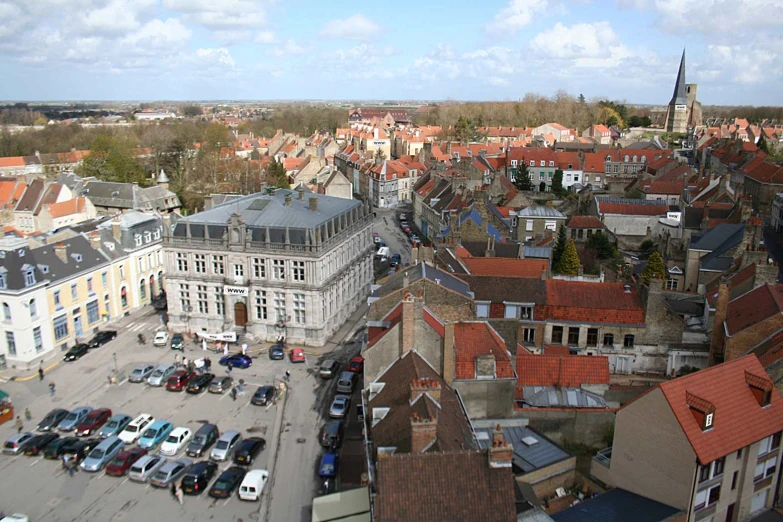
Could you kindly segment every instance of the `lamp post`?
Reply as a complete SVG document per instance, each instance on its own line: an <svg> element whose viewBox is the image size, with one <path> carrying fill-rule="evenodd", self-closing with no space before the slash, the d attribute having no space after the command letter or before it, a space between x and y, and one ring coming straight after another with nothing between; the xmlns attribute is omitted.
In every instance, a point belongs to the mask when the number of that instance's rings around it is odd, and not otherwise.
<svg viewBox="0 0 783 522"><path fill-rule="evenodd" d="M187 324L187 332L189 336L190 334L190 316L193 310L192 306L188 304L183 307L183 310L184 314Z"/></svg>

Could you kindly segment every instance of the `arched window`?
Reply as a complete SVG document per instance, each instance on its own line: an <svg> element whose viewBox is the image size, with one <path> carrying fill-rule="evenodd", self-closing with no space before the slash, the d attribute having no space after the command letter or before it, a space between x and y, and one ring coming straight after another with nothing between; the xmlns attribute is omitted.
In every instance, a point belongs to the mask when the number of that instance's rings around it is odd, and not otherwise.
<svg viewBox="0 0 783 522"><path fill-rule="evenodd" d="M637 161L637 157L635 154L633 157L633 162L636 163Z"/></svg>
<svg viewBox="0 0 783 522"><path fill-rule="evenodd" d="M609 155L607 155L605 159L606 162L610 162L611 160L611 156Z"/></svg>
<svg viewBox="0 0 783 522"><path fill-rule="evenodd" d="M142 279L139 283L139 287L140 299L145 301L147 292L146 289L146 284L144 280Z"/></svg>
<svg viewBox="0 0 783 522"><path fill-rule="evenodd" d="M3 320L6 321L10 322L12 320L10 307L7 303L3 303L2 305L3 311Z"/></svg>
<svg viewBox="0 0 783 522"><path fill-rule="evenodd" d="M624 160L625 163L629 162L629 156L627 155L625 155Z"/></svg>
<svg viewBox="0 0 783 522"><path fill-rule="evenodd" d="M127 297L127 290L125 286L124 285L121 289L121 304L122 308L127 308L128 304Z"/></svg>
<svg viewBox="0 0 783 522"><path fill-rule="evenodd" d="M31 319L32 318L36 318L37 316L37 304L35 300L36 299L31 299L28 304Z"/></svg>
<svg viewBox="0 0 783 522"><path fill-rule="evenodd" d="M641 158L641 162L644 163L646 163L646 156L643 155Z"/></svg>

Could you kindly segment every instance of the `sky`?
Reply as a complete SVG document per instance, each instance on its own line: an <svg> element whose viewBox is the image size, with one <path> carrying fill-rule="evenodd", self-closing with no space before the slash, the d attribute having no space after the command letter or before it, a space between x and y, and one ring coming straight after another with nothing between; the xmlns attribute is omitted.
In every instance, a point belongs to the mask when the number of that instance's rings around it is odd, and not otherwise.
<svg viewBox="0 0 783 522"><path fill-rule="evenodd" d="M530 0L346 2L259 0L0 0L0 100L291 100L300 99L355 100L515 100L530 92L552 97L559 89L588 99L605 98L635 103L664 105L670 100L682 50L686 50L686 80L698 84L698 98L703 104L783 105L783 0Z"/></svg>

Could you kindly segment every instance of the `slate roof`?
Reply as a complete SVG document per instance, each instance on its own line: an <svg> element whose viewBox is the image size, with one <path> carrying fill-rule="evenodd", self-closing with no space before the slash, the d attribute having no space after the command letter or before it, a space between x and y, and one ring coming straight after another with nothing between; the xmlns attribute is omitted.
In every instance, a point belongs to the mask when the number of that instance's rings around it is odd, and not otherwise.
<svg viewBox="0 0 783 522"><path fill-rule="evenodd" d="M490 324L482 321L471 321L469 322L459 322L454 324L456 379L461 380L471 380L476 378L476 358L480 355L493 355L495 360L496 379L516 378L510 354L507 350L505 342Z"/></svg>
<svg viewBox="0 0 783 522"><path fill-rule="evenodd" d="M503 301L531 303L541 305L546 303L546 282L540 279L508 277L463 275L459 276L468 283L473 291L475 301L489 301L495 303L502 303ZM538 313L534 310L534 317L538 320Z"/></svg>
<svg viewBox="0 0 783 522"><path fill-rule="evenodd" d="M699 462L704 465L747 446L783 429L783 398L773 388L770 406L761 408L746 380L746 374L773 385L756 355L748 355L660 384L659 386L698 458ZM712 429L703 431L686 402L686 394L694 395L710 403L715 409Z"/></svg>
<svg viewBox="0 0 783 522"><path fill-rule="evenodd" d="M161 186L142 188L135 184L98 181L87 181L84 186L78 194L89 198L95 205L100 207L124 209L167 210L179 208L181 205L177 195L169 190Z"/></svg>
<svg viewBox="0 0 783 522"><path fill-rule="evenodd" d="M677 509L620 488L615 488L596 497L586 500L550 516L556 522L663 522L681 511Z"/></svg>
<svg viewBox="0 0 783 522"><path fill-rule="evenodd" d="M566 225L568 229L604 229L605 225L597 217L588 215L586 216L573 216Z"/></svg>
<svg viewBox="0 0 783 522"><path fill-rule="evenodd" d="M618 324L645 324L645 311L637 289L633 286L626 292L623 283L597 283L551 279L546 281L546 305L543 311L543 316L536 319Z"/></svg>
<svg viewBox="0 0 783 522"><path fill-rule="evenodd" d="M773 316L783 313L783 294L771 285L767 284L758 287L729 302L726 323L727 333L732 336Z"/></svg>
<svg viewBox="0 0 783 522"><path fill-rule="evenodd" d="M27 187L27 189L17 205L15 211L26 211L33 212L37 207L43 195L45 188L44 180L40 178L35 178Z"/></svg>
<svg viewBox="0 0 783 522"><path fill-rule="evenodd" d="M609 384L609 365L608 358L604 356L554 355L523 354L517 356L516 365L518 380L517 386L552 386L579 387L585 384Z"/></svg>
<svg viewBox="0 0 783 522"><path fill-rule="evenodd" d="M459 294L467 298L472 299L472 295L468 286L465 282L454 276L424 263L418 263L418 264L408 267L386 278L383 285L373 291L372 297L382 297L403 288L404 280L404 273L408 274L409 284L424 278Z"/></svg>
<svg viewBox="0 0 783 522"><path fill-rule="evenodd" d="M554 408L606 408L607 404L603 397L597 394L589 392L579 387L547 386L523 386L516 389L516 402L523 407Z"/></svg>
<svg viewBox="0 0 783 522"><path fill-rule="evenodd" d="M516 474L525 474L551 465L571 457L569 453L547 438L527 426L508 426L500 424L505 439L513 446L514 452L512 459L512 466ZM479 446L482 450L488 450L492 441L492 428L485 427L477 428L475 430Z"/></svg>
<svg viewBox="0 0 783 522"><path fill-rule="evenodd" d="M695 234L692 238L690 248L696 250L700 250L714 252L720 254L738 244L743 238L745 227L744 223L736 224L721 224L701 234Z"/></svg>
<svg viewBox="0 0 783 522"><path fill-rule="evenodd" d="M559 219L566 219L566 215L553 207L533 205L521 210L516 214L521 218L536 218Z"/></svg>
<svg viewBox="0 0 783 522"><path fill-rule="evenodd" d="M695 205L685 208L683 226L688 229L699 229L704 216L705 209L703 204L699 206ZM733 209L733 204L715 203L711 203L708 213L709 218L726 219L730 217Z"/></svg>

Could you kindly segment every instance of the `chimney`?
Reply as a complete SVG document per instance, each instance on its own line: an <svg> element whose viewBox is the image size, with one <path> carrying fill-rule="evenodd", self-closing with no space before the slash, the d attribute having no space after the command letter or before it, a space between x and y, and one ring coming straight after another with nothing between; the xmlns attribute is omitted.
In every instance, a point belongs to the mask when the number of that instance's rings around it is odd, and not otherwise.
<svg viewBox="0 0 783 522"><path fill-rule="evenodd" d="M578 268L578 274L576 274L580 277L583 276L584 272L583 265L580 264Z"/></svg>
<svg viewBox="0 0 783 522"><path fill-rule="evenodd" d="M499 423L492 431L492 443L488 453L490 468L498 468L511 467L512 465L513 451L513 446L505 439Z"/></svg>
<svg viewBox="0 0 783 522"><path fill-rule="evenodd" d="M631 286L627 284L625 285L624 286L624 293L629 294L631 293Z"/></svg>
<svg viewBox="0 0 783 522"><path fill-rule="evenodd" d="M410 420L411 424L411 453L421 453L430 447L437 440L437 421L435 417L424 417L414 412Z"/></svg>
<svg viewBox="0 0 783 522"><path fill-rule="evenodd" d="M542 281L546 281L547 277L547 272L546 268L543 268L541 274L541 279Z"/></svg>
<svg viewBox="0 0 783 522"><path fill-rule="evenodd" d="M487 248L485 252L485 257L492 258L490 257L495 257L494 242L494 238L490 237L487 240Z"/></svg>
<svg viewBox="0 0 783 522"><path fill-rule="evenodd" d="M298 188L297 186L298 200L302 201L303 199L304 201L304 188L301 184Z"/></svg>
<svg viewBox="0 0 783 522"><path fill-rule="evenodd" d="M709 217L710 203L708 200L705 204L703 211L703 217L700 225L700 229L703 230L707 230L709 227Z"/></svg>
<svg viewBox="0 0 783 522"><path fill-rule="evenodd" d="M710 348L709 366L723 362L725 357L724 350L725 331L724 322L727 316L728 308L730 297L731 284L728 278L722 277L719 283L714 315L712 340Z"/></svg>
<svg viewBox="0 0 783 522"><path fill-rule="evenodd" d="M443 369L442 376L445 382L450 386L454 381L456 372L455 335L455 327L454 322L449 322L445 324L444 331Z"/></svg>
<svg viewBox="0 0 783 522"><path fill-rule="evenodd" d="M318 198L316 197L310 197L309 200L309 210L315 212L319 211L318 210Z"/></svg>
<svg viewBox="0 0 783 522"><path fill-rule="evenodd" d="M67 263L67 248L64 242L58 242L55 246L54 251L55 255L64 263Z"/></svg>
<svg viewBox="0 0 783 522"><path fill-rule="evenodd" d="M432 399L439 403L440 403L441 393L441 386L439 382L433 379L427 378L423 378L421 379L415 379L411 382L410 387L411 394L410 397L410 402L412 403L420 396L424 393L429 394Z"/></svg>
<svg viewBox="0 0 783 522"><path fill-rule="evenodd" d="M290 207L292 199L290 195L286 195L284 199L286 208L287 207Z"/></svg>
<svg viewBox="0 0 783 522"><path fill-rule="evenodd" d="M405 292L402 305L402 353L408 352L415 347L415 305L414 298L410 292Z"/></svg>
<svg viewBox="0 0 783 522"><path fill-rule="evenodd" d="M114 238L117 242L121 242L121 236L122 238L121 229L121 221L118 215L113 219L111 224L112 232Z"/></svg>
<svg viewBox="0 0 783 522"><path fill-rule="evenodd" d="M95 250L99 250L101 247L101 240L100 233L96 231L93 231L90 235L90 244Z"/></svg>
<svg viewBox="0 0 783 522"><path fill-rule="evenodd" d="M403 288L407 288L409 285L409 274L407 270L403 275Z"/></svg>

